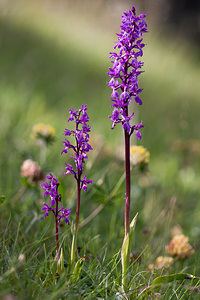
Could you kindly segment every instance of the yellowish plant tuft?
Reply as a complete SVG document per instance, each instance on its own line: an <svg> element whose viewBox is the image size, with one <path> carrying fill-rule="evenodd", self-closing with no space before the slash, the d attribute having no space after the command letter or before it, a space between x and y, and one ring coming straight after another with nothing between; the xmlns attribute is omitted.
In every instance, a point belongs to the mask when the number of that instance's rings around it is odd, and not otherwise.
<svg viewBox="0 0 200 300"><path fill-rule="evenodd" d="M154 264L151 264L148 266L149 270L158 269L166 268L170 268L174 261L175 260L171 257L165 256L161 256L157 257L157 258Z"/></svg>
<svg viewBox="0 0 200 300"><path fill-rule="evenodd" d="M184 259L189 257L195 252L191 245L189 243L189 238L183 234L178 234L173 237L169 244L165 247L166 251L169 255L177 257L175 258L177 259Z"/></svg>
<svg viewBox="0 0 200 300"><path fill-rule="evenodd" d="M135 165L142 163L147 164L149 163L150 155L149 151L147 151L147 149L142 146L131 146L130 149L130 159L132 164Z"/></svg>
<svg viewBox="0 0 200 300"><path fill-rule="evenodd" d="M54 140L55 134L55 130L52 126L41 123L37 123L39 124L34 125L32 130L32 134L34 139L35 140L37 145L42 146L47 145L53 142Z"/></svg>

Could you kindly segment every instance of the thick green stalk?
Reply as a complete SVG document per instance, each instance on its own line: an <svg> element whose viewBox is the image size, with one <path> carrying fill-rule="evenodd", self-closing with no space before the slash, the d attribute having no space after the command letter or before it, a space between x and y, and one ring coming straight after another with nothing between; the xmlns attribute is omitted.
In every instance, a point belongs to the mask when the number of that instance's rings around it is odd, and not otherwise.
<svg viewBox="0 0 200 300"><path fill-rule="evenodd" d="M127 235L124 238L121 251L122 272L122 290L126 292L128 288L128 274L129 262L130 252L134 234L136 222L137 214L136 215L133 219L129 227L129 231Z"/></svg>
<svg viewBox="0 0 200 300"><path fill-rule="evenodd" d="M71 270L73 273L75 262L75 253L76 245L77 231L76 232L74 227L74 229L72 242L71 251Z"/></svg>
<svg viewBox="0 0 200 300"><path fill-rule="evenodd" d="M81 193L80 184L80 176L78 176L77 183L77 198L76 215L76 223L75 221L73 236L71 250L71 269L72 273L74 271L75 261L75 256L76 244L78 228L79 221L80 207L80 191Z"/></svg>

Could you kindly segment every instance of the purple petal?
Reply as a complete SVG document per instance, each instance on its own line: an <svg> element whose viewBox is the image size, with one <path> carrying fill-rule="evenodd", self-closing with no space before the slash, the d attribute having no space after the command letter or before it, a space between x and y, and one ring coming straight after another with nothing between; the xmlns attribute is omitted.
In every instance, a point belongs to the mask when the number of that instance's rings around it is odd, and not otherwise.
<svg viewBox="0 0 200 300"><path fill-rule="evenodd" d="M136 137L139 139L141 139L142 136L139 130L138 129L135 133Z"/></svg>
<svg viewBox="0 0 200 300"><path fill-rule="evenodd" d="M139 103L137 104L142 105L142 101L140 97L137 95L135 98L136 103Z"/></svg>

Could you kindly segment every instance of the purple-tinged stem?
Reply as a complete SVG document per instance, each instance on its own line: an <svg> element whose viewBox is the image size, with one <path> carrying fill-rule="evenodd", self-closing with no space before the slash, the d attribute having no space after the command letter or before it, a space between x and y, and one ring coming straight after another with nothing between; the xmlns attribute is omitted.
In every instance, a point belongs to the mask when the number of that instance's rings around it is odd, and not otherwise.
<svg viewBox="0 0 200 300"><path fill-rule="evenodd" d="M58 199L56 199L56 211L55 216L56 230L56 243L57 255L57 259L59 259L59 255L60 257L59 252L59 241L58 226Z"/></svg>
<svg viewBox="0 0 200 300"><path fill-rule="evenodd" d="M130 136L126 129L124 133L125 135L125 162L126 180L126 186L125 205L125 238L127 234L128 234L130 226L130 192L131 186L130 163ZM125 74L129 73L128 72L128 65L126 62L125 67ZM126 108L126 116L128 116L128 105ZM127 78L128 77L125 77L124 85L125 84L126 86Z"/></svg>
<svg viewBox="0 0 200 300"><path fill-rule="evenodd" d="M128 131L126 130L124 130L125 142L125 163L126 181L126 185L125 204L125 238L128 233L130 228L130 196L131 184L130 165L130 135ZM129 65L125 64L125 71L127 74L128 70L128 66ZM126 116L128 116L128 106L126 106ZM125 83L126 85L126 80L128 79L125 79Z"/></svg>
<svg viewBox="0 0 200 300"><path fill-rule="evenodd" d="M77 183L77 198L76 213L76 217L75 228L76 233L78 229L79 220L80 208L80 191L81 193L80 184L80 176L78 176Z"/></svg>
<svg viewBox="0 0 200 300"><path fill-rule="evenodd" d="M125 130L124 135L125 133L125 163L126 179L126 183L125 208L125 238L128 233L129 233L130 223L130 196L131 184L130 165L130 137L129 133Z"/></svg>

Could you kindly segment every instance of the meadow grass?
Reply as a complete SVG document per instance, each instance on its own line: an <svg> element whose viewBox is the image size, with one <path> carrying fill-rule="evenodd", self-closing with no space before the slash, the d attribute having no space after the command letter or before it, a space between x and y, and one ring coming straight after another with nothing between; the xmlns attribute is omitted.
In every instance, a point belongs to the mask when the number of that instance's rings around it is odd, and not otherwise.
<svg viewBox="0 0 200 300"><path fill-rule="evenodd" d="M110 130L111 124L107 117L110 113L109 90L106 86L108 62L105 58L105 53L96 55L84 45L82 50L76 43L76 37L70 37L58 29L63 26L63 22L52 31L47 17L37 14L37 19L30 22L30 13L1 18L0 34L1 38L0 73L0 109L1 113L0 126L0 196L6 200L0 207L1 216L0 221L1 235L0 250L0 294L2 298L5 294L17 295L19 299L113 299L120 288L121 277L119 252L124 233L123 228L125 183L123 178L124 164L116 155L122 144L119 129L114 132ZM178 43L170 40L152 38L152 32L148 38L148 45L144 59L146 72L142 79L144 105L139 117L147 125L144 130L142 143L151 153L149 173L144 175L137 168L133 168L131 216L139 212L134 240L132 248L138 258L130 265L130 286L132 299L146 299L150 294L153 300L157 291L163 299L199 299L198 280L188 281L177 281L148 289L154 278L161 275L184 272L199 275L199 259L200 215L199 211L200 151L198 142L199 134L199 61L190 55L193 51L193 47L182 50ZM31 138L32 125L39 122L48 123L56 128L56 142L48 149L46 162L42 171L57 173L62 184L61 192L67 207L73 207L72 223L75 215L75 186L71 178L63 177L65 157L59 157L62 149L62 133L66 124L67 109L87 103L94 134L99 141L93 154L88 157L91 161L86 174L96 182L82 197L81 204L80 224L99 206L99 213L80 229L78 238L79 256L86 255L86 260L78 283L69 285L67 276L63 275L58 279L52 275L52 252L55 253L54 228L51 218L44 221L40 208L42 204L41 190L34 185L23 188L20 177L20 167L24 159L31 157L35 160L40 161L40 151ZM170 270L158 270L153 273L147 267L160 255L165 255L165 246L170 242L170 231L173 225L181 224L184 233L190 237L190 242L195 250L195 254L187 259L175 262ZM63 226L60 230L60 239L64 252L67 267L72 235L70 229ZM25 259L22 263L17 259L21 253L25 254ZM104 36L99 36L95 42L100 43ZM108 49L113 40L104 46Z"/></svg>

